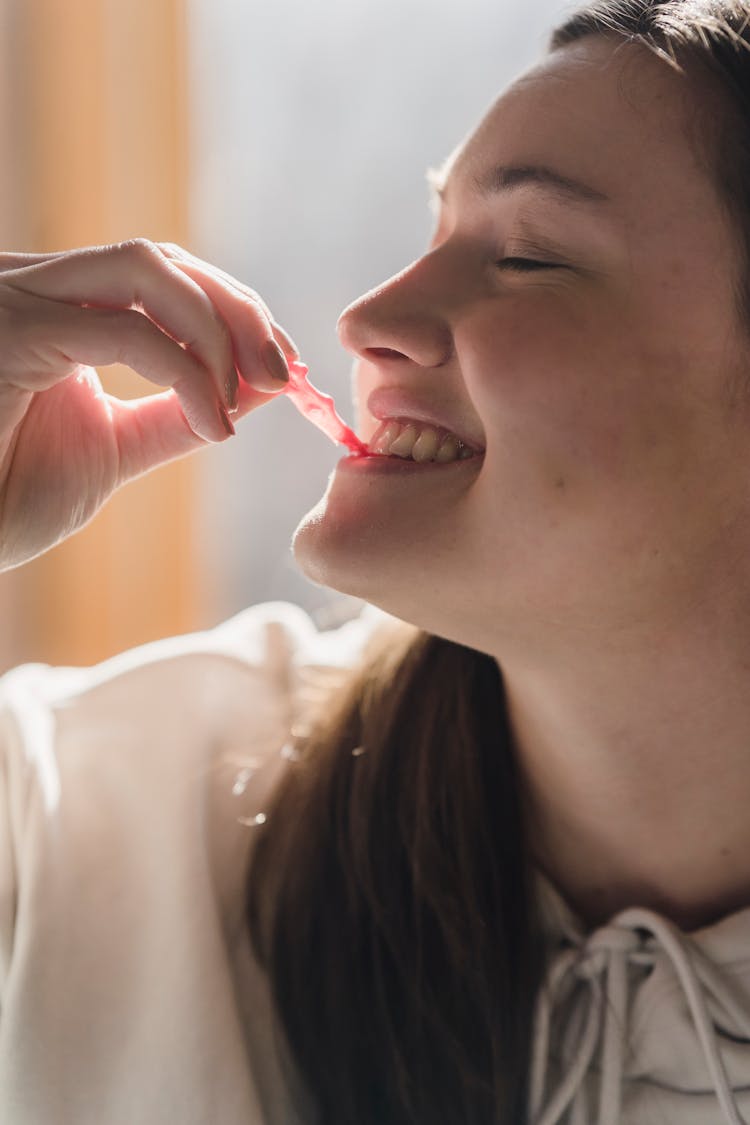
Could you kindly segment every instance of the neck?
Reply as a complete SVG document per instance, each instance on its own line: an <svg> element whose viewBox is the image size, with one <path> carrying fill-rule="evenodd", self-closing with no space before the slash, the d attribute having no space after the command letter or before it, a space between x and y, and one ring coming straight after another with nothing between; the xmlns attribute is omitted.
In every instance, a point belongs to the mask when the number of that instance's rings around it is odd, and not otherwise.
<svg viewBox="0 0 750 1125"><path fill-rule="evenodd" d="M688 931L750 904L750 641L750 607L712 592L712 599L673 614L670 621L619 634L611 630L581 634L536 661L514 660L512 653L497 654L506 687L509 719L521 770L535 860L588 925L601 925L626 906L639 905L654 909Z"/></svg>

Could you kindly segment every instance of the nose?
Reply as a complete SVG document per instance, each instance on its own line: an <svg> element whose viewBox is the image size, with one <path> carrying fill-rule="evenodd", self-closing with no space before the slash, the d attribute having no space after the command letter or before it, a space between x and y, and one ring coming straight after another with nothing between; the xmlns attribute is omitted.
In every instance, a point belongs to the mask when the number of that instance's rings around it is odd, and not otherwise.
<svg viewBox="0 0 750 1125"><path fill-rule="evenodd" d="M338 336L344 348L364 360L408 360L422 367L438 367L448 363L453 353L453 339L441 283L432 254L427 254L379 286L360 297L344 310L337 323Z"/></svg>

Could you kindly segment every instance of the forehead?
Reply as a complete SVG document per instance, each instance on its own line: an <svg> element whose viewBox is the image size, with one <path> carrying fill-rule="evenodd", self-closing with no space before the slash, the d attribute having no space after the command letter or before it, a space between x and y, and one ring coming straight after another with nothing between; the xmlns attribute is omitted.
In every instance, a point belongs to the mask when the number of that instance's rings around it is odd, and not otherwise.
<svg viewBox="0 0 750 1125"><path fill-rule="evenodd" d="M591 36L547 56L540 64L520 77L495 102L475 130L449 158L443 170L443 178L468 183L483 179L493 164L546 165L609 196L624 216L633 204L646 209L718 206L713 185L698 155L694 139L696 99L691 80L675 72L645 48L608 37Z"/></svg>

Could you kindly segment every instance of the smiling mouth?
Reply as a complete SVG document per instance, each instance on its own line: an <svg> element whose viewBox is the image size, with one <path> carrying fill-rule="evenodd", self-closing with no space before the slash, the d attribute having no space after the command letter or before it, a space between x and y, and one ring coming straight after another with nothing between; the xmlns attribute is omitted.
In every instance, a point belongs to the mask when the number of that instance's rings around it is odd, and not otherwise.
<svg viewBox="0 0 750 1125"><path fill-rule="evenodd" d="M387 419L381 423L367 446L369 454L385 458L397 458L422 463L434 462L445 464L460 460L467 460L481 455L484 451L471 448L448 430L436 426L407 419Z"/></svg>

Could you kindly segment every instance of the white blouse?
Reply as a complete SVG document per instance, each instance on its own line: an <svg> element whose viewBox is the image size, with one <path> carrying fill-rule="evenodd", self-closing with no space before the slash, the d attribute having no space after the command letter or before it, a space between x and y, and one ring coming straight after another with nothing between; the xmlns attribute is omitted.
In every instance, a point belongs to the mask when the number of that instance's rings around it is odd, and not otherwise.
<svg viewBox="0 0 750 1125"><path fill-rule="evenodd" d="M392 620L371 607L339 629L320 633L301 609L275 602L245 611L214 630L149 644L87 669L21 665L0 679L0 1118L3 1125L311 1125L313 1117L291 1067L264 978L250 955L244 916L244 886L248 857L271 791L289 762L285 752L312 675L342 676L380 624ZM689 936L648 910L630 909L588 935L553 886L538 875L550 953L546 985L537 1000L532 1085L534 1122L544 1125L714 1125L750 1121L750 908Z"/></svg>

